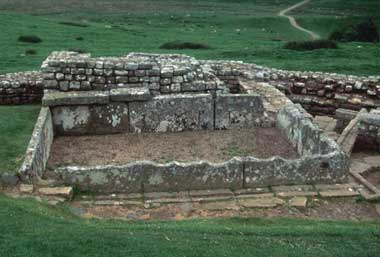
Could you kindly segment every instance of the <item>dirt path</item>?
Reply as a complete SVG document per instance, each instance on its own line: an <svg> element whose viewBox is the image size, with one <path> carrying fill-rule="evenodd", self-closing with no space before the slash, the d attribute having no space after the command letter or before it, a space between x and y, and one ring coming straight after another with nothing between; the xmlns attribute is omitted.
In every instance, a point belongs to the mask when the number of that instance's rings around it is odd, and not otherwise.
<svg viewBox="0 0 380 257"><path fill-rule="evenodd" d="M304 0L279 12L278 15L278 16L283 17L285 17L289 19L290 23L293 27L310 35L313 40L320 39L320 36L316 33L312 31L306 29L300 26L296 20L293 16L287 15L287 13L306 4L310 2L310 0Z"/></svg>

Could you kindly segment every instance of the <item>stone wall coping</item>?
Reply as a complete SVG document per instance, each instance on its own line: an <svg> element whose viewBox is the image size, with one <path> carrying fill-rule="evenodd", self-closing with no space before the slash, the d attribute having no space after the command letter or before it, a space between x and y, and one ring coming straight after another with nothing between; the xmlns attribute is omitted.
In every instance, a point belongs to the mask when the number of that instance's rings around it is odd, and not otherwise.
<svg viewBox="0 0 380 257"><path fill-rule="evenodd" d="M151 100L152 96L149 89L147 88L120 88L116 89L111 89L110 92L110 100L116 102L122 102L141 101L146 101Z"/></svg>
<svg viewBox="0 0 380 257"><path fill-rule="evenodd" d="M109 91L82 91L60 92L54 92L50 91L45 94L42 100L42 106L49 106L72 105L80 105L101 104L106 104L110 102L109 95Z"/></svg>

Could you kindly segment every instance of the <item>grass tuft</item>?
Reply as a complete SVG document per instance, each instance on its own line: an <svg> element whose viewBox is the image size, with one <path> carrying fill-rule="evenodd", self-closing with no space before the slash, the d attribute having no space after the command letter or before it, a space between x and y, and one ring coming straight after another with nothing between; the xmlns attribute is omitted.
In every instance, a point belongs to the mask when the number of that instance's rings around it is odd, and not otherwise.
<svg viewBox="0 0 380 257"><path fill-rule="evenodd" d="M173 49L177 50L184 49L210 49L211 47L205 44L199 43L190 42L178 41L174 41L163 44L159 47L162 49L168 49L173 50Z"/></svg>
<svg viewBox="0 0 380 257"><path fill-rule="evenodd" d="M86 24L77 22L69 21L65 21L63 22L59 22L59 24L68 26L81 27L87 27L90 25Z"/></svg>
<svg viewBox="0 0 380 257"><path fill-rule="evenodd" d="M329 40L315 40L311 41L297 41L287 42L283 47L283 48L291 50L302 51L309 51L319 49L337 49L338 47L337 43L335 41Z"/></svg>
<svg viewBox="0 0 380 257"><path fill-rule="evenodd" d="M37 53L38 52L34 49L26 49L25 52L26 55L36 55Z"/></svg>
<svg viewBox="0 0 380 257"><path fill-rule="evenodd" d="M20 36L18 39L19 42L32 43L38 43L42 42L42 39L40 37L33 35L23 35L25 36Z"/></svg>

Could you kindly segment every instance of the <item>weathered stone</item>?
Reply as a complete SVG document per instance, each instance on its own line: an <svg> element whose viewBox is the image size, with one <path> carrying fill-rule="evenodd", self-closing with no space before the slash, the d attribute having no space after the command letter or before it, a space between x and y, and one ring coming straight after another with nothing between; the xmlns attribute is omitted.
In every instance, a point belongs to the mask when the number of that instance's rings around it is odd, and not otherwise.
<svg viewBox="0 0 380 257"><path fill-rule="evenodd" d="M349 197L358 196L359 194L359 193L353 190L332 190L328 191L321 191L320 194L323 197L328 197L326 198L333 197Z"/></svg>
<svg viewBox="0 0 380 257"><path fill-rule="evenodd" d="M54 129L59 134L68 135L97 134L104 134L122 132L126 132L129 130L128 115L128 106L123 103L111 103L107 105L95 105L61 106L56 106L52 108Z"/></svg>
<svg viewBox="0 0 380 257"><path fill-rule="evenodd" d="M61 177L66 184L74 185L79 189L85 191L112 192L142 192L160 192L227 188L233 188L238 189L242 187L242 162L238 159L234 159L222 164L211 164L204 162L197 162L185 164L174 162L167 164L158 164L146 161L133 163L123 166L105 166L83 167L69 167L56 169L54 172L57 176Z"/></svg>
<svg viewBox="0 0 380 257"><path fill-rule="evenodd" d="M49 156L54 134L53 127L52 116L49 108L42 107L40 112L30 140L27 149L24 160L19 171L20 176L22 180L27 182L31 182L38 179L43 176Z"/></svg>
<svg viewBox="0 0 380 257"><path fill-rule="evenodd" d="M300 209L305 209L307 206L307 198L305 197L295 197L289 200L289 206L294 207Z"/></svg>
<svg viewBox="0 0 380 257"><path fill-rule="evenodd" d="M71 200L73 196L73 191L72 187L48 187L44 188L40 188L38 189L38 193L48 196L53 196L62 197L68 200Z"/></svg>
<svg viewBox="0 0 380 257"><path fill-rule="evenodd" d="M32 184L21 184L19 189L21 193L29 194L33 193L34 187Z"/></svg>
<svg viewBox="0 0 380 257"><path fill-rule="evenodd" d="M82 105L101 104L105 104L109 102L109 93L100 91L87 91L85 92L50 92L44 95L42 102L43 106L51 106L72 105Z"/></svg>
<svg viewBox="0 0 380 257"><path fill-rule="evenodd" d="M196 130L213 128L213 105L211 95L205 94L200 94L198 95L178 95L162 96L154 97L150 102L134 102L130 103L130 112L131 132L175 132L187 130Z"/></svg>
<svg viewBox="0 0 380 257"><path fill-rule="evenodd" d="M210 202L201 204L200 208L206 210L239 210L239 207L236 203L236 201L220 201L218 202Z"/></svg>
<svg viewBox="0 0 380 257"><path fill-rule="evenodd" d="M259 95L218 95L216 99L215 110L215 128L219 129L242 128L261 126L264 111L264 107L261 99Z"/></svg>
<svg viewBox="0 0 380 257"><path fill-rule="evenodd" d="M284 201L278 198L274 197L263 197L265 198L246 199L240 199L238 202L238 204L245 208L273 208L284 204Z"/></svg>
<svg viewBox="0 0 380 257"><path fill-rule="evenodd" d="M112 89L110 92L110 97L111 101L120 102L145 101L149 101L152 97L148 88L122 88L118 89Z"/></svg>

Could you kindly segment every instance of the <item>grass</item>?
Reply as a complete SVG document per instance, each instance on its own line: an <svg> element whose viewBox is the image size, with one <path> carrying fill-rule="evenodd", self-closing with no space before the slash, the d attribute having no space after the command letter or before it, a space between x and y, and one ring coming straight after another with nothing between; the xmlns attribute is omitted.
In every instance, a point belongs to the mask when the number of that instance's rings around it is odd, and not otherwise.
<svg viewBox="0 0 380 257"><path fill-rule="evenodd" d="M311 41L295 41L287 42L284 46L285 49L287 49L299 51L310 51L318 49L335 49L338 47L336 42L335 41L327 40L315 40Z"/></svg>
<svg viewBox="0 0 380 257"><path fill-rule="evenodd" d="M226 219L206 219L170 222L133 222L102 220L85 220L72 215L67 209L60 207L49 207L29 199L15 200L0 195L0 255L4 257L31 256L48 257L69 256L90 256L94 257L107 256L135 256L163 256L167 257L182 256L195 257L208 256L250 256L313 257L331 256L338 257L364 257L377 256L380 251L380 222L359 222L313 221L286 219L234 218Z"/></svg>
<svg viewBox="0 0 380 257"><path fill-rule="evenodd" d="M96 56L123 55L132 51L167 53L181 53L204 59L235 59L283 69L322 71L361 75L380 75L380 66L378 62L380 55L380 44L358 43L339 44L339 49L322 49L305 53L296 53L282 47L285 42L308 40L307 35L291 27L286 20L277 16L279 10L299 1L296 0L240 0L236 1L226 0L193 1L177 0L140 0L119 1L113 0L82 0L76 4L69 1L62 1L51 4L51 0L37 0L32 2L24 0L0 1L0 23L4 25L0 33L0 73L36 69L52 50L84 49ZM337 0L328 1L322 0L312 2L301 10L294 13L301 25L326 37L331 31L347 22L363 20L364 17L374 16L378 24L380 16L376 11L380 8L380 2L376 0L351 1ZM213 47L209 49L161 49L162 44L173 41L198 42ZM45 40L34 47L38 54L25 56L25 50L30 44L17 42L18 35L34 34ZM81 41L75 40L79 35L86 40Z"/></svg>
<svg viewBox="0 0 380 257"><path fill-rule="evenodd" d="M0 106L0 133L1 137L0 154L0 174L5 172L12 173L16 172L21 164L24 155L39 112L41 106L33 105L25 105L21 106Z"/></svg>

